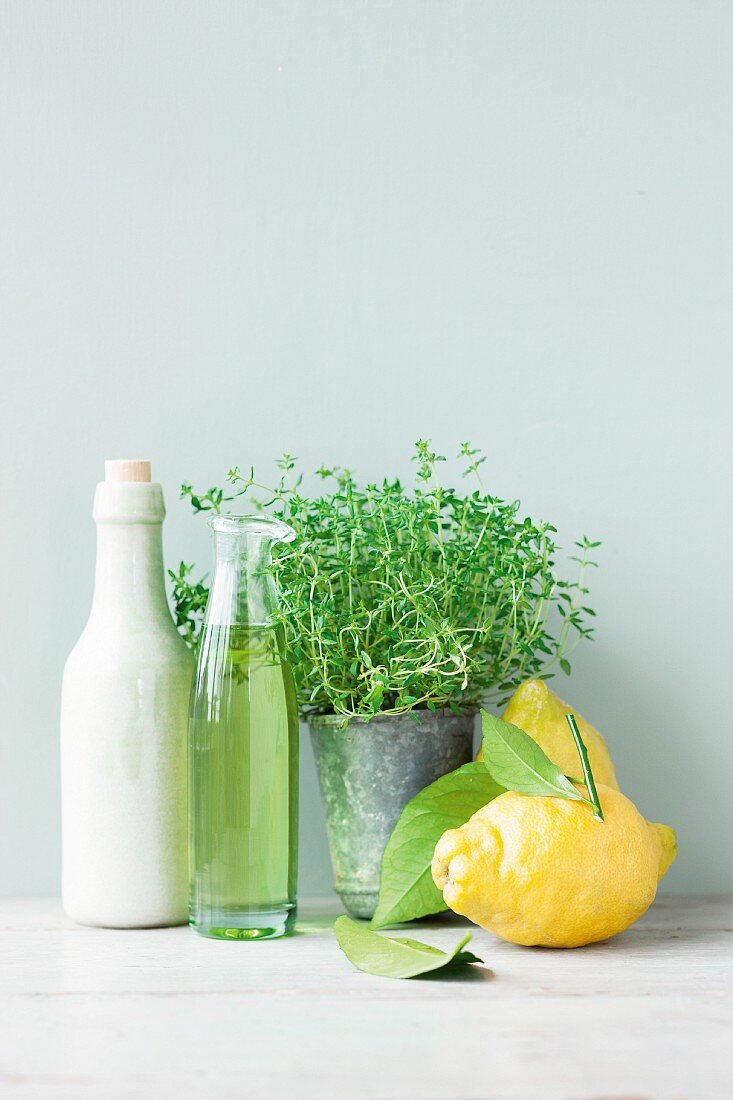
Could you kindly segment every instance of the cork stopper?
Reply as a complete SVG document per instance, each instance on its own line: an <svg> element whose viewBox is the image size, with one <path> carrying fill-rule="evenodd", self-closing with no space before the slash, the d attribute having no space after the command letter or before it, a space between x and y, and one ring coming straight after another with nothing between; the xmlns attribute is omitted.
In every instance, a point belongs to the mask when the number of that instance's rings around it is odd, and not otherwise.
<svg viewBox="0 0 733 1100"><path fill-rule="evenodd" d="M106 483L136 482L151 483L151 464L149 460L131 459L120 459L118 460L105 460L105 479Z"/></svg>

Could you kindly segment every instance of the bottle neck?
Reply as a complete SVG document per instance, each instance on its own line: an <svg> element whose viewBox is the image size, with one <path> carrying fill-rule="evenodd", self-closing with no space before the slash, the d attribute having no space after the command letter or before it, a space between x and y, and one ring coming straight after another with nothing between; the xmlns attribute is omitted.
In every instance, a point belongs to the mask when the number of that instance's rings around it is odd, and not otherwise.
<svg viewBox="0 0 733 1100"><path fill-rule="evenodd" d="M98 616L112 614L121 620L142 622L156 620L163 616L170 621L170 615L165 590L162 545L162 526L158 524L99 524L97 536L97 553L94 596L91 615Z"/></svg>
<svg viewBox="0 0 733 1100"><path fill-rule="evenodd" d="M277 603L277 594L269 569L271 562L271 539L258 534L243 534L235 535L216 532L215 537L216 564L204 621L209 625L254 627L267 625L271 622Z"/></svg>
<svg viewBox="0 0 733 1100"><path fill-rule="evenodd" d="M162 544L162 523L165 512L160 486L152 484L116 484L100 483L95 498L94 515L97 525L97 554L95 587L92 616L128 623L146 623L163 619L172 626L165 590Z"/></svg>

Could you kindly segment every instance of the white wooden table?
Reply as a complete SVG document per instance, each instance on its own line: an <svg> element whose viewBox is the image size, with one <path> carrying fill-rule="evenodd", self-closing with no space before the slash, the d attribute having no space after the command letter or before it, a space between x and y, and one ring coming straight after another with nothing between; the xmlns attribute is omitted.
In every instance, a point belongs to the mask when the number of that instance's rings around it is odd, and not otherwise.
<svg viewBox="0 0 733 1100"><path fill-rule="evenodd" d="M78 928L63 917L58 901L0 901L0 1097L4 1100L113 1100L144 1097L148 1100L285 1100L445 1100L729 1100L733 1094L731 955L732 901L661 898L636 928L606 944L566 953L513 947L475 929L472 947L490 969L442 980L395 981L366 976L351 968L329 930L337 908L329 903L305 905L297 936L264 943L222 943L204 940L186 928L127 932ZM454 942L463 923L449 918L418 925L412 934L440 947Z"/></svg>

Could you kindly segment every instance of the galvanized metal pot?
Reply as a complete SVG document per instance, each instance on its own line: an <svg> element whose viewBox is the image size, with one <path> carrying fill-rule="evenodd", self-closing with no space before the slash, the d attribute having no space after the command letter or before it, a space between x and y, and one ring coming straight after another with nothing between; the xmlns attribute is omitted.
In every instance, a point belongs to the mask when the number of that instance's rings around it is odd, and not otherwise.
<svg viewBox="0 0 733 1100"><path fill-rule="evenodd" d="M370 720L353 719L344 726L344 719L333 715L310 719L309 726L324 804L335 886L347 910L354 916L370 918L377 905L381 854L405 804L426 785L471 760L474 714L457 716L447 712L419 711L416 715L378 716Z"/></svg>

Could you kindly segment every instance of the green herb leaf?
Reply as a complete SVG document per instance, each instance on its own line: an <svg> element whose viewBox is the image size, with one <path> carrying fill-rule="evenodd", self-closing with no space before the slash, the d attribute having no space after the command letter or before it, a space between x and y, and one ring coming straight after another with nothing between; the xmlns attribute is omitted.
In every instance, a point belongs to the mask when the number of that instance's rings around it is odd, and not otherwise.
<svg viewBox="0 0 733 1100"><path fill-rule="evenodd" d="M484 763L496 782L504 785L507 789L528 795L545 795L581 801L590 804L556 765L552 763L537 743L521 729L482 710L483 746Z"/></svg>
<svg viewBox="0 0 733 1100"><path fill-rule="evenodd" d="M475 955L462 950L471 939L470 933L465 935L449 953L412 939L394 939L380 935L347 916L340 916L334 924L334 932L341 949L353 965L365 973L390 978L409 978L440 969L448 965L481 962Z"/></svg>
<svg viewBox="0 0 733 1100"><path fill-rule="evenodd" d="M442 777L422 790L405 806L384 850L381 865L380 890L378 904L372 923L376 927L413 920L446 909L442 894L432 881L431 864L435 846L445 830L461 826L479 809L505 790L495 781L481 762L466 765Z"/></svg>
<svg viewBox="0 0 733 1100"><path fill-rule="evenodd" d="M589 539L579 541L575 580L556 575L554 525L520 517L519 503L494 496L482 483L483 454L468 442L462 443L460 468L472 474L473 485L460 491L450 487L451 478L436 476L447 464L429 440L420 440L415 448L416 478L408 484L394 478L361 484L349 469L333 465L320 468L317 488L307 493L301 484L302 472L291 454L283 455L275 478L259 479L246 465L230 467L224 488L195 489L188 480L181 489L194 511L202 515L224 510L266 511L295 528L297 540L274 549L271 573L281 595L276 624L283 631L284 655L295 668L300 715L338 714L347 717L407 713L429 707L454 713L505 701L518 683L534 676L550 676L561 660L567 662L577 643L592 636L586 575L595 551ZM178 628L192 647L198 640L209 586L191 570L172 579Z"/></svg>

